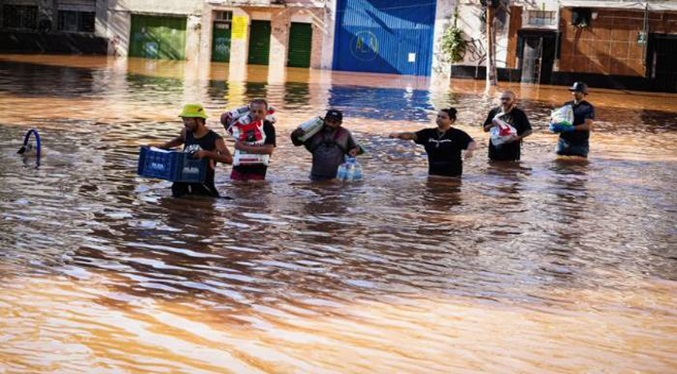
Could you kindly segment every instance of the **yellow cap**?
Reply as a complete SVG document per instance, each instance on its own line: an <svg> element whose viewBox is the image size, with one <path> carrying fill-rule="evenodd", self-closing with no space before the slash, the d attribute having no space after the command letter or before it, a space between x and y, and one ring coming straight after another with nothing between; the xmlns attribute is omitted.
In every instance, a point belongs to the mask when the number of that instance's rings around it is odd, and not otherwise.
<svg viewBox="0 0 677 374"><path fill-rule="evenodd" d="M202 105L200 104L187 104L185 105L184 105L183 109L179 117L189 117L187 118L196 117L205 119L208 118L206 113Z"/></svg>

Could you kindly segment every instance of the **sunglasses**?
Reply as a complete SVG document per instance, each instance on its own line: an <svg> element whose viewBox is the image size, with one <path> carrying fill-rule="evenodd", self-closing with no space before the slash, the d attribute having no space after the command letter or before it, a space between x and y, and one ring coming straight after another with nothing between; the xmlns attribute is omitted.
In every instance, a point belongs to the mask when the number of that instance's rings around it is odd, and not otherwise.
<svg viewBox="0 0 677 374"><path fill-rule="evenodd" d="M513 99L509 98L500 98L501 101L510 101Z"/></svg>

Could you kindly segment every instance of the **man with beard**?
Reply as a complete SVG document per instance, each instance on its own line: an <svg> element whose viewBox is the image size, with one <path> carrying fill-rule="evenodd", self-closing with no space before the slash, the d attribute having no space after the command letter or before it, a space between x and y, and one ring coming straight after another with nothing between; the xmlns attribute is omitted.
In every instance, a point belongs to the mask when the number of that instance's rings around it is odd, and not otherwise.
<svg viewBox="0 0 677 374"><path fill-rule="evenodd" d="M488 133L495 126L497 126L495 119L502 121L515 128L517 132L516 136L507 139L505 143L496 146L490 139L489 145L488 156L491 161L519 161L521 156L521 144L523 139L532 134L532 128L524 111L516 107L516 96L514 92L510 91L504 91L500 97L501 105L491 109L483 125L483 130Z"/></svg>
<svg viewBox="0 0 677 374"><path fill-rule="evenodd" d="M324 125L322 129L304 142L297 138L304 136L304 129L298 128L291 133L291 141L296 146L304 145L313 157L312 167L310 176L311 180L316 181L326 180L336 178L338 168L344 161L345 154L354 157L360 153L360 149L350 132L342 126L343 113L334 109L329 109L324 118Z"/></svg>
<svg viewBox="0 0 677 374"><path fill-rule="evenodd" d="M186 195L202 195L216 197L220 196L214 184L215 168L217 162L221 162L227 164L232 164L233 159L222 137L207 127L206 122L207 115L202 105L198 104L188 104L183 107L182 113L178 116L183 120L184 127L178 136L162 145L158 148L168 149L184 144L184 152L191 153L196 159L208 159L209 161L205 181L201 183L175 182L172 186L172 193L174 197L178 197Z"/></svg>

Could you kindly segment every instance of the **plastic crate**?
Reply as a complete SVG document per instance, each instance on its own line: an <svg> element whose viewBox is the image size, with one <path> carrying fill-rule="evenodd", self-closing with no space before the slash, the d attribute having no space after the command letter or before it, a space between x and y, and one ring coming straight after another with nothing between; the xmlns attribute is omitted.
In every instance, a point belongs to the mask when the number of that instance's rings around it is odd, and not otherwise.
<svg viewBox="0 0 677 374"><path fill-rule="evenodd" d="M143 177L163 179L175 182L181 182L200 183L204 182L208 165L207 160L201 160L193 158L190 153L164 150L152 147L142 146L140 150L138 165L138 174Z"/></svg>

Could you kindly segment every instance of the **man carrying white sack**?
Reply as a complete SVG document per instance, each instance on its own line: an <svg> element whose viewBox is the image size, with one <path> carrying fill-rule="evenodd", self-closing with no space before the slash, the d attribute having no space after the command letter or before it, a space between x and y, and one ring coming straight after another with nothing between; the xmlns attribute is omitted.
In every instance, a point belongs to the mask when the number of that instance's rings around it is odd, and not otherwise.
<svg viewBox="0 0 677 374"><path fill-rule="evenodd" d="M528 119L524 111L516 107L516 96L514 92L510 91L504 91L500 97L500 106L491 109L483 125L483 130L486 132L492 131L493 127L508 125L512 126L515 130L512 135L508 136L499 144L495 144L495 140L490 140L488 154L490 161L519 161L521 156L521 144L523 139L532 134L532 128Z"/></svg>
<svg viewBox="0 0 677 374"><path fill-rule="evenodd" d="M557 154L561 156L571 156L587 158L589 151L589 143L590 133L593 127L595 116L595 109L593 105L585 100L588 93L588 86L582 82L575 82L569 89L574 99L564 104L569 105L573 108L573 126L567 126L561 127L555 131L560 133L557 148Z"/></svg>

